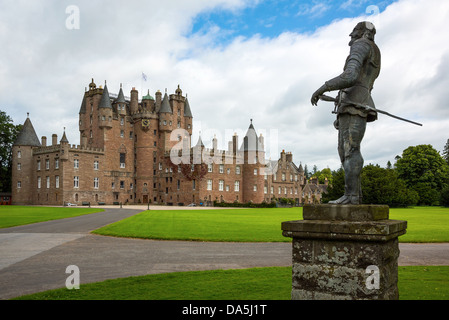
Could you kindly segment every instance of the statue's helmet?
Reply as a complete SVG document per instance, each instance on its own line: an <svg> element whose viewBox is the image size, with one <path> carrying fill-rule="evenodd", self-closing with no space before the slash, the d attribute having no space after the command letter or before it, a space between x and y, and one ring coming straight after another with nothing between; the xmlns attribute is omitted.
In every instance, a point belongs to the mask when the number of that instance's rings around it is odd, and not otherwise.
<svg viewBox="0 0 449 320"><path fill-rule="evenodd" d="M374 41L374 37L376 33L376 29L373 23L372 23L368 21L361 21L363 22L359 22L354 29L354 31L358 31L360 35L360 37L364 37L372 41Z"/></svg>

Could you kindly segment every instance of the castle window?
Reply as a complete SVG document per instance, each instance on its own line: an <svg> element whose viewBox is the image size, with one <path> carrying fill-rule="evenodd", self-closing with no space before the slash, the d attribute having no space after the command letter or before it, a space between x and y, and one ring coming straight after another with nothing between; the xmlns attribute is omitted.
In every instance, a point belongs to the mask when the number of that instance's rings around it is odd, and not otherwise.
<svg viewBox="0 0 449 320"><path fill-rule="evenodd" d="M79 168L79 159L74 159L74 168L77 169Z"/></svg>
<svg viewBox="0 0 449 320"><path fill-rule="evenodd" d="M253 187L253 191L256 192L257 190L257 185L254 185Z"/></svg>
<svg viewBox="0 0 449 320"><path fill-rule="evenodd" d="M159 170L162 170L162 163L159 163Z"/></svg>
<svg viewBox="0 0 449 320"><path fill-rule="evenodd" d="M21 157L21 151L18 151L17 156L20 160Z"/></svg>
<svg viewBox="0 0 449 320"><path fill-rule="evenodd" d="M177 123L177 128L181 128L181 123L179 120Z"/></svg>
<svg viewBox="0 0 449 320"><path fill-rule="evenodd" d="M298 181L298 176L299 175L295 174L295 181Z"/></svg>
<svg viewBox="0 0 449 320"><path fill-rule="evenodd" d="M282 173L282 181L286 181L286 177L285 173Z"/></svg>
<svg viewBox="0 0 449 320"><path fill-rule="evenodd" d="M266 186L264 186L264 194L267 194L268 192L268 187Z"/></svg>
<svg viewBox="0 0 449 320"><path fill-rule="evenodd" d="M212 190L212 181L213 180L209 179L207 181L207 190Z"/></svg>
<svg viewBox="0 0 449 320"><path fill-rule="evenodd" d="M120 153L120 168L125 168L125 162L126 154L124 153Z"/></svg>
<svg viewBox="0 0 449 320"><path fill-rule="evenodd" d="M37 162L37 170L40 171L41 169L41 162L39 159Z"/></svg>
<svg viewBox="0 0 449 320"><path fill-rule="evenodd" d="M196 188L196 181L194 178L192 181L192 189L195 190Z"/></svg>
<svg viewBox="0 0 449 320"><path fill-rule="evenodd" d="M254 175L258 176L257 175L258 173L258 169L254 169Z"/></svg>
<svg viewBox="0 0 449 320"><path fill-rule="evenodd" d="M219 173L224 173L224 166L225 165L221 164L219 166Z"/></svg>
<svg viewBox="0 0 449 320"><path fill-rule="evenodd" d="M39 177L38 176L37 181L38 186L37 186L39 190L41 187L41 177Z"/></svg>
<svg viewBox="0 0 449 320"><path fill-rule="evenodd" d="M121 130L120 133L120 137L123 138L124 138L124 130Z"/></svg>
<svg viewBox="0 0 449 320"><path fill-rule="evenodd" d="M120 119L120 124L123 125L124 125L124 119L122 116Z"/></svg>
<svg viewBox="0 0 449 320"><path fill-rule="evenodd" d="M101 118L102 121L105 121L105 117L104 114Z"/></svg>
<svg viewBox="0 0 449 320"><path fill-rule="evenodd" d="M231 171L228 167L227 172L227 174L230 174Z"/></svg>
<svg viewBox="0 0 449 320"><path fill-rule="evenodd" d="M278 193L279 195L283 192L282 191L281 187L278 187Z"/></svg>
<svg viewBox="0 0 449 320"><path fill-rule="evenodd" d="M240 166L236 166L236 174L240 174L241 172Z"/></svg>
<svg viewBox="0 0 449 320"><path fill-rule="evenodd" d="M240 183L240 181L235 181L234 187L234 191L239 191Z"/></svg>
<svg viewBox="0 0 449 320"><path fill-rule="evenodd" d="M100 178L96 177L94 179L94 188L97 189L99 188L99 179Z"/></svg>
<svg viewBox="0 0 449 320"><path fill-rule="evenodd" d="M50 178L48 175L46 178L46 187L47 189L50 188Z"/></svg>
<svg viewBox="0 0 449 320"><path fill-rule="evenodd" d="M94 163L94 170L99 170L99 161L95 160Z"/></svg>
<svg viewBox="0 0 449 320"><path fill-rule="evenodd" d="M133 131L130 131L129 135L129 139L133 139Z"/></svg>
<svg viewBox="0 0 449 320"><path fill-rule="evenodd" d="M226 185L226 190L228 193L230 189L229 185Z"/></svg>
<svg viewBox="0 0 449 320"><path fill-rule="evenodd" d="M17 166L17 170L19 170L20 172L21 168L21 163L18 163Z"/></svg>
<svg viewBox="0 0 449 320"><path fill-rule="evenodd" d="M21 181L18 181L17 184L17 188L20 189L21 187Z"/></svg>
<svg viewBox="0 0 449 320"><path fill-rule="evenodd" d="M124 189L124 181L120 181L120 189Z"/></svg>
<svg viewBox="0 0 449 320"><path fill-rule="evenodd" d="M46 170L49 170L50 168L50 160L48 159L46 159Z"/></svg>
<svg viewBox="0 0 449 320"><path fill-rule="evenodd" d="M270 194L274 194L274 188L272 185L270 188Z"/></svg>
<svg viewBox="0 0 449 320"><path fill-rule="evenodd" d="M59 169L59 159L55 159L55 169Z"/></svg>
<svg viewBox="0 0 449 320"><path fill-rule="evenodd" d="M167 123L165 119L163 122L163 125L167 125Z"/></svg>
<svg viewBox="0 0 449 320"><path fill-rule="evenodd" d="M290 181L293 181L293 176L294 175L290 174Z"/></svg>
<svg viewBox="0 0 449 320"><path fill-rule="evenodd" d="M223 191L224 189L224 180L219 180L219 191Z"/></svg>
<svg viewBox="0 0 449 320"><path fill-rule="evenodd" d="M213 164L211 163L209 164L208 165L208 172L213 172Z"/></svg>
<svg viewBox="0 0 449 320"><path fill-rule="evenodd" d="M74 176L74 181L73 179L74 183L74 188L79 188L79 176Z"/></svg>
<svg viewBox="0 0 449 320"><path fill-rule="evenodd" d="M59 176L55 176L55 187L58 188L59 188L59 183L60 179L59 181Z"/></svg>
<svg viewBox="0 0 449 320"><path fill-rule="evenodd" d="M189 125L188 123L187 128L190 129L191 127L190 123Z"/></svg>
<svg viewBox="0 0 449 320"><path fill-rule="evenodd" d="M114 189L115 189L115 182L112 182L111 184L111 188Z"/></svg>
<svg viewBox="0 0 449 320"><path fill-rule="evenodd" d="M180 190L180 180L177 180L177 190Z"/></svg>

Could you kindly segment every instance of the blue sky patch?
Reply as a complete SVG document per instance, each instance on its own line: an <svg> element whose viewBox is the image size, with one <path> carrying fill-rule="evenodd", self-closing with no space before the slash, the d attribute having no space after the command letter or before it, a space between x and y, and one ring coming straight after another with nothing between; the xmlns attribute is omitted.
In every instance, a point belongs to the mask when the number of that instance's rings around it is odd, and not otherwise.
<svg viewBox="0 0 449 320"><path fill-rule="evenodd" d="M387 6L396 0L391 0L376 2L365 0L355 0L337 1L327 0L323 1L309 0L305 1L295 0L263 0L257 3L235 11L218 9L201 13L195 18L191 34L205 34L209 32L215 32L215 41L223 43L230 41L236 37L241 36L248 38L258 34L263 37L274 38L287 31L291 32L302 33L312 32L318 28L330 24L333 20L360 16L365 14L374 15L382 12Z"/></svg>

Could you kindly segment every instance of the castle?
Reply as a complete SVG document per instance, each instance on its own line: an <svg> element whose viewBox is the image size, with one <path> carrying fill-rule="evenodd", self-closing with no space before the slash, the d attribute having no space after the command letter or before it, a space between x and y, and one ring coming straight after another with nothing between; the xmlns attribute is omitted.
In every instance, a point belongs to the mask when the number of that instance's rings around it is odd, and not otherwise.
<svg viewBox="0 0 449 320"><path fill-rule="evenodd" d="M319 202L326 185L321 185L316 181L306 181L302 167L293 163L292 154L282 151L278 161L265 160L264 139L262 135L258 137L252 121L239 148L239 137L235 134L229 142L228 150L218 150L215 137L212 148L205 148L200 136L195 146L191 143L193 115L187 97L182 96L182 90L178 87L173 95L163 94L158 90L153 98L149 92L139 100L137 91L134 87L130 93L130 98L125 97L121 85L118 95L110 94L106 85L97 87L93 79L84 94L79 112L80 145L70 145L65 132L59 142L57 135L53 133L50 145L44 135L40 141L28 116L13 146L12 204L38 205L93 204L117 204L212 205L214 201L223 202L260 203L282 198L290 199L297 205L305 203Z"/></svg>

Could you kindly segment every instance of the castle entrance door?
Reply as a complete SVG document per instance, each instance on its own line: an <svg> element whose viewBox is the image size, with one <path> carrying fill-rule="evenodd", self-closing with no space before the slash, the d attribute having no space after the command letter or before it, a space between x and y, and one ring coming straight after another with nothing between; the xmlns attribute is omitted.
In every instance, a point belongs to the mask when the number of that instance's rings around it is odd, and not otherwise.
<svg viewBox="0 0 449 320"><path fill-rule="evenodd" d="M143 195L143 203L148 203L148 195Z"/></svg>

